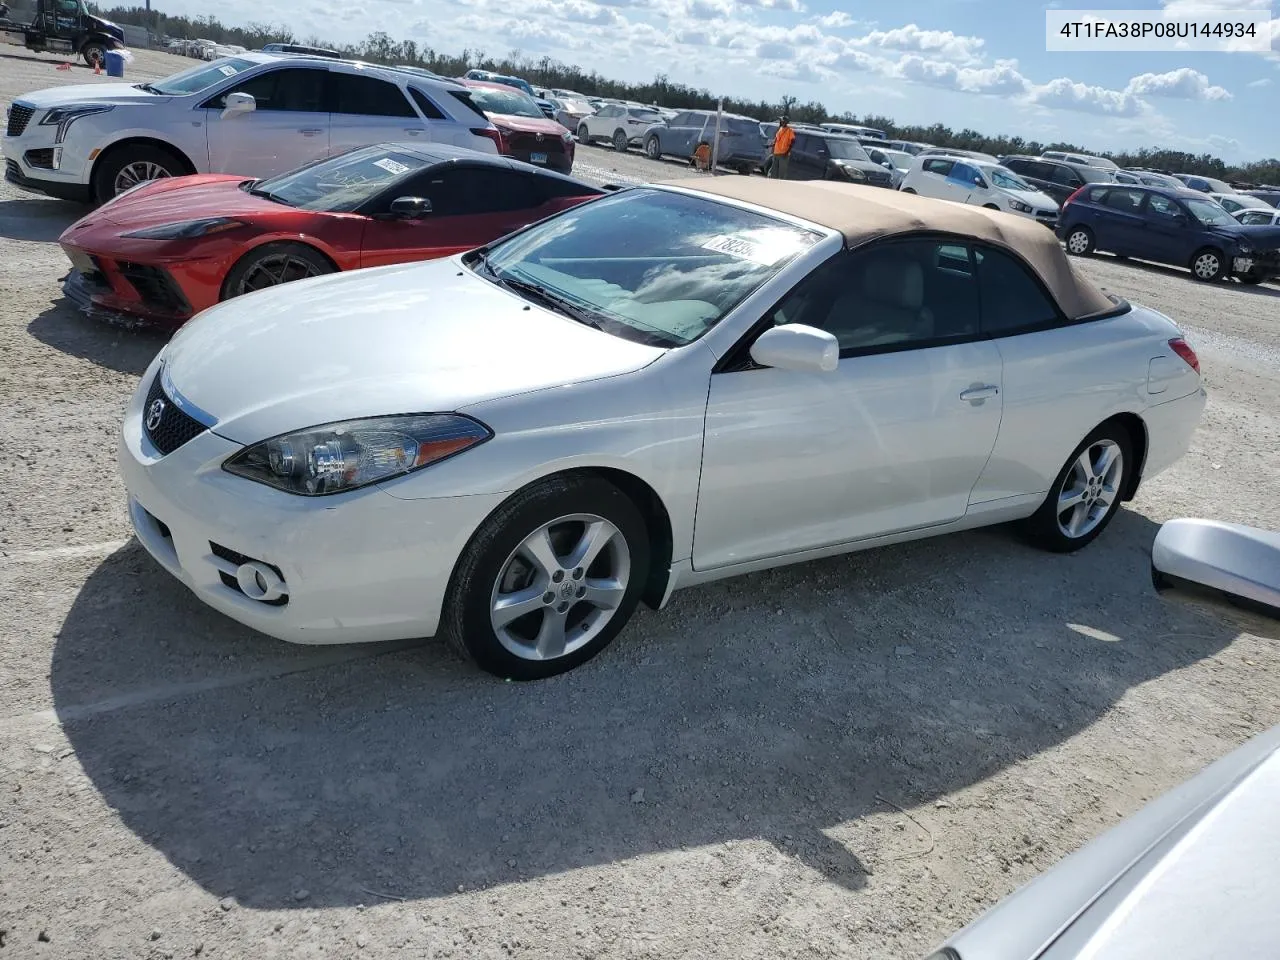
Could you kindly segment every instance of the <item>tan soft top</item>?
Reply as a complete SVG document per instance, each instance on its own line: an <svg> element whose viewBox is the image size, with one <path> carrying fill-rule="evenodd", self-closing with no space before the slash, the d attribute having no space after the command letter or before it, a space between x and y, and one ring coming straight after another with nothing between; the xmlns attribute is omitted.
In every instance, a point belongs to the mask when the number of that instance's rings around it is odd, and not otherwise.
<svg viewBox="0 0 1280 960"><path fill-rule="evenodd" d="M980 207L922 197L899 191L827 181L780 181L757 177L727 176L697 180L681 179L660 184L756 204L842 233L849 249L879 238L914 232L940 232L974 238L1018 252L1039 275L1065 315L1073 319L1113 309L1116 305L1088 280L1077 274L1052 231L1032 220Z"/></svg>

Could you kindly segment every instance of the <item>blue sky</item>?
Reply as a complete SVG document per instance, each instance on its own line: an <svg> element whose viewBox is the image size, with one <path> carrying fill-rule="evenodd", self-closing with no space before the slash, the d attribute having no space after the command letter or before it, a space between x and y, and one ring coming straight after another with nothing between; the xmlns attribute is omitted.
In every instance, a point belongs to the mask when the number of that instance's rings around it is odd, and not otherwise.
<svg viewBox="0 0 1280 960"><path fill-rule="evenodd" d="M728 94L773 99L785 94L823 101L830 109L886 115L905 122L944 124L1044 140L1062 138L1098 151L1153 145L1217 154L1230 162L1280 156L1280 18L1275 23L1270 53L1046 53L1044 0L858 0L394 0L347 0L336 5L309 0L281 0L269 7L277 22L287 22L299 35L354 42L375 29L452 53L468 47L499 55L515 49L532 56L545 55L622 79L645 80L662 71L671 79ZM1270 0L1049 0L1057 7L1100 9L1262 9L1280 17ZM222 0L217 13L227 23L268 20L255 0ZM158 0L152 5L169 13L197 15L210 10L205 0Z"/></svg>

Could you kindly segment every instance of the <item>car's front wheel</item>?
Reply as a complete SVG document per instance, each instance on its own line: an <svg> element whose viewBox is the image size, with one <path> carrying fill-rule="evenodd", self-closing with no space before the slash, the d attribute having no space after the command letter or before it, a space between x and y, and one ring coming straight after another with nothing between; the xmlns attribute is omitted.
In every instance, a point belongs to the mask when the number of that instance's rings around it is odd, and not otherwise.
<svg viewBox="0 0 1280 960"><path fill-rule="evenodd" d="M109 151L98 163L93 173L93 190L95 202L102 204L124 191L146 181L183 175L186 171L185 166L174 154L162 148L144 143L126 143Z"/></svg>
<svg viewBox="0 0 1280 960"><path fill-rule="evenodd" d="M1209 283L1222 279L1226 271L1226 266L1223 255L1220 251L1210 248L1199 250L1192 258L1190 266L1193 277L1199 281Z"/></svg>
<svg viewBox="0 0 1280 960"><path fill-rule="evenodd" d="M446 600L440 631L457 649L491 674L515 680L532 680L556 675L582 664L603 650L619 633L638 605L650 562L649 536L643 517L632 501L616 486L591 476L564 476L542 481L513 496L487 519L465 549L455 569Z"/></svg>
<svg viewBox="0 0 1280 960"><path fill-rule="evenodd" d="M332 273L337 268L325 256L313 248L302 243L281 242L266 244L256 248L243 256L228 273L221 292L223 300L286 283Z"/></svg>
<svg viewBox="0 0 1280 960"><path fill-rule="evenodd" d="M1026 521L1026 531L1039 544L1055 552L1073 552L1091 543L1111 521L1118 509L1135 463L1129 433L1120 422L1112 421L1097 428L1076 448L1056 478L1044 502L1034 515Z"/></svg>
<svg viewBox="0 0 1280 960"><path fill-rule="evenodd" d="M1085 256L1091 254L1095 248L1095 240L1093 234L1087 227L1078 226L1071 229L1066 238L1066 245L1068 252L1078 256Z"/></svg>
<svg viewBox="0 0 1280 960"><path fill-rule="evenodd" d="M662 155L660 143L657 137L654 136L647 139L644 144L644 151L647 157L652 160L660 160Z"/></svg>
<svg viewBox="0 0 1280 960"><path fill-rule="evenodd" d="M901 192L903 192L906 194L913 194L913 195L917 193L917 191L909 187L901 188Z"/></svg>

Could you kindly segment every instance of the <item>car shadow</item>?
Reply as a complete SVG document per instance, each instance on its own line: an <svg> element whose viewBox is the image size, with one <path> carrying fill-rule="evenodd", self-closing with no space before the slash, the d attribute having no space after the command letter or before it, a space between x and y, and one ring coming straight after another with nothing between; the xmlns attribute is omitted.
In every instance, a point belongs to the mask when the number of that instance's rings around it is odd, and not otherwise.
<svg viewBox="0 0 1280 960"><path fill-rule="evenodd" d="M1099 262L1112 263L1163 276L1180 278L1192 283L1196 283L1189 270L1132 258L1123 258L1107 253L1096 253L1091 257ZM1220 288L1246 293L1271 297L1280 297L1280 289L1269 285L1278 281L1269 281L1265 284L1254 285L1241 283L1235 280L1228 280L1220 284Z"/></svg>
<svg viewBox="0 0 1280 960"><path fill-rule="evenodd" d="M795 566L681 592L664 613L641 613L610 650L575 672L535 684L502 683L460 662L441 645L323 648L289 646L251 632L207 609L132 542L104 561L86 581L57 635L50 676L58 718L87 775L122 822L210 893L256 908L350 905L376 898L425 899L685 847L760 837L846 889L859 889L876 863L923 854L926 838L908 830L867 849L849 849L831 828L869 815L927 804L1067 739L1100 719L1130 688L1220 652L1237 634L1223 622L1158 598L1149 584L1149 550L1157 525L1125 510L1096 544L1074 556L1043 554L998 528Z"/></svg>
<svg viewBox="0 0 1280 960"><path fill-rule="evenodd" d="M33 198L0 200L0 238L33 242L55 242L65 229L84 215L87 209L66 201Z"/></svg>
<svg viewBox="0 0 1280 960"><path fill-rule="evenodd" d="M140 376L169 338L169 333L148 327L127 327L84 313L64 298L60 298L34 318L26 329L37 340L64 353L119 372Z"/></svg>

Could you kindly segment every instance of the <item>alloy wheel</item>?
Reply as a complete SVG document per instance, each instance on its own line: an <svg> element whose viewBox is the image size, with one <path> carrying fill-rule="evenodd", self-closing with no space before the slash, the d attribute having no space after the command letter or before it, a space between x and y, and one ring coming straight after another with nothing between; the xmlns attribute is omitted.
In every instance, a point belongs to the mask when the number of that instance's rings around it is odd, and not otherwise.
<svg viewBox="0 0 1280 960"><path fill-rule="evenodd" d="M1120 486L1124 476L1124 461L1122 449L1114 440L1102 438L1081 452L1066 475L1058 492L1056 510L1058 528L1064 536L1074 539L1089 535L1105 518L1120 494Z"/></svg>
<svg viewBox="0 0 1280 960"><path fill-rule="evenodd" d="M253 265L245 274L239 285L239 289L235 291L238 296L270 287L311 277L319 276L321 272L315 264L303 259L286 253L265 256Z"/></svg>
<svg viewBox="0 0 1280 960"><path fill-rule="evenodd" d="M626 595L631 569L631 553L619 527L595 514L572 514L543 525L526 537L503 564L490 595L490 623L498 640L509 653L526 660L550 660L569 655L588 644L606 628Z"/></svg>
<svg viewBox="0 0 1280 960"><path fill-rule="evenodd" d="M117 174L114 183L114 192L118 194L143 182L170 177L171 172L159 164L151 161L137 161L125 165Z"/></svg>

